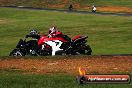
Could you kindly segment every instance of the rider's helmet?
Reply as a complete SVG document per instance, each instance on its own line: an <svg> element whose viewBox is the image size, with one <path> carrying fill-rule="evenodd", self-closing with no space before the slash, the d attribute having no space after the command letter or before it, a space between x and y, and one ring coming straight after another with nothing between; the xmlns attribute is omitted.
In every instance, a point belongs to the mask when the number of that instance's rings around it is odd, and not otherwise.
<svg viewBox="0 0 132 88"><path fill-rule="evenodd" d="M34 29L33 29L30 31L30 35L38 35L38 32Z"/></svg>
<svg viewBox="0 0 132 88"><path fill-rule="evenodd" d="M56 27L54 26L49 29L49 34L54 33L56 33L58 31Z"/></svg>

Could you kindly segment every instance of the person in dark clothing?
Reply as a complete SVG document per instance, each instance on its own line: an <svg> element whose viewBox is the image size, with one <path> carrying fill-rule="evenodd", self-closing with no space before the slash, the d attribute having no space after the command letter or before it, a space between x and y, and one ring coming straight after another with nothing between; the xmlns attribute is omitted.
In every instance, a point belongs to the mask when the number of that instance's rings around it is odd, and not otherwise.
<svg viewBox="0 0 132 88"><path fill-rule="evenodd" d="M40 34L34 29L33 28L27 36L26 34L26 38L30 37L34 39L40 39Z"/></svg>
<svg viewBox="0 0 132 88"><path fill-rule="evenodd" d="M73 9L73 5L71 3L69 6L69 11L72 11Z"/></svg>

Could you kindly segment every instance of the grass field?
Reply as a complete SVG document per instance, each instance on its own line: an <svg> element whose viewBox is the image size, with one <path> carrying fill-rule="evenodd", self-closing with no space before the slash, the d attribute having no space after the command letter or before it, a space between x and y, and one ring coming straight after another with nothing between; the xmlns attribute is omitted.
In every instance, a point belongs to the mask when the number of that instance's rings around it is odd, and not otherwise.
<svg viewBox="0 0 132 88"><path fill-rule="evenodd" d="M132 84L132 82L129 84L89 84L79 85L76 81L76 79L77 75L73 75L60 73L56 73L42 74L23 74L21 70L5 69L0 69L0 88L131 88ZM119 73L115 73L113 74L117 74ZM128 74L132 75L131 73Z"/></svg>
<svg viewBox="0 0 132 88"><path fill-rule="evenodd" d="M24 38L27 33L33 28L36 28L44 34L48 32L48 28L53 24L58 26L59 30L68 35L72 37L76 35L85 35L90 36L88 40L90 45L93 50L93 55L106 54L131 54L132 52L132 39L131 41L132 35L132 25L131 27L132 21L132 17L116 16L108 16L91 14L79 14L75 13L57 12L30 10L17 9L7 8L0 8L0 54L1 58L6 58L1 56L8 56L10 51L15 48L16 43L18 42L20 38ZM128 84L96 84L78 85L75 80L76 76L74 75L65 74L61 73L47 74L24 74L19 70L13 70L13 66L12 69L0 69L0 88L89 88L96 88L94 87L101 88L131 88L132 84L132 83ZM62 60L62 57L57 57ZM36 59L34 56L32 59ZM0 59L1 62L4 59ZM1 68L3 65L0 64ZM104 63L106 64L104 65L110 65L108 64ZM113 60L113 62L117 62L115 61ZM5 63L3 64L7 64L9 63ZM100 64L99 67L101 67ZM45 58L47 57L42 57ZM121 61L116 61L119 62ZM122 66L125 64L121 65Z"/></svg>
<svg viewBox="0 0 132 88"><path fill-rule="evenodd" d="M89 44L93 50L93 55L102 54L131 54L132 50L132 39L131 41L132 35L132 27L131 25L132 21L132 17L115 16L111 16L97 15L71 13L61 12L40 11L33 10L29 10L6 8L0 8L0 56L8 56L9 52L13 49L20 38L24 38L26 34L28 34L31 29L34 28L38 29L38 31L43 32L43 35L47 33L50 26L52 25L56 25L60 31L61 31L65 34L70 35L68 36L72 37L76 35L84 35L89 36L88 40Z"/></svg>
<svg viewBox="0 0 132 88"><path fill-rule="evenodd" d="M76 80L76 76L70 75L61 74L47 75L29 75L15 74L11 74L7 73L9 74L5 73L7 74L3 73L5 74L0 74L0 88L96 88L94 87L99 88L131 88L132 84L91 84L81 85L77 84Z"/></svg>
<svg viewBox="0 0 132 88"><path fill-rule="evenodd" d="M87 87L92 88L96 88L94 87L99 88L131 88L132 84L132 83L128 84L91 84L79 85L76 81L76 79L77 75L61 73L62 72L58 73L54 73L40 74L33 74L29 73L24 75L22 70L15 70L15 66L14 69L12 66L12 69L0 69L0 88L89 88ZM6 58L1 60L1 61L5 61L4 60L9 64L10 63L5 60L8 60L9 61L6 56ZM19 58L16 62L18 62L20 60L24 61L23 60ZM58 61L58 60L63 57L59 57L56 61ZM35 62L36 62L38 61L34 58L31 59L36 60ZM43 59L41 62L46 60L47 59ZM26 59L28 60L32 60L30 59L25 58L26 61ZM117 72L115 73L113 74L120 74ZM13 58L9 58L12 59L13 61ZM53 61L51 62L54 62L55 60ZM28 61L26 62L31 62L29 61ZM131 74L131 73L132 72L128 73ZM70 60L69 57L68 59ZM37 59L39 59L38 57ZM94 59L93 57L92 59ZM33 64L32 62L31 64ZM25 65L27 65L26 63ZM86 57L85 58L86 60ZM97 61L97 58L96 59ZM122 59L123 61L123 58ZM101 63L101 60L100 61ZM43 65L44 67L44 64Z"/></svg>

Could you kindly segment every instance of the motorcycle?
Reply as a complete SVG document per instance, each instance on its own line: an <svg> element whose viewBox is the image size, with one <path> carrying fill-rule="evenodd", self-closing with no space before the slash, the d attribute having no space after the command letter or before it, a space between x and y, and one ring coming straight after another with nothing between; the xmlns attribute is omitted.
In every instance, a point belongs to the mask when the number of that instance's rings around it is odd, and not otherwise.
<svg viewBox="0 0 132 88"><path fill-rule="evenodd" d="M80 54L91 55L92 51L92 50L89 45L85 44L87 43L87 40L85 40L89 37L85 36L76 36L70 41L67 40L68 36L66 35L62 36L64 37L59 37L49 38L45 35L41 37L38 42L39 50L38 49L39 54L44 56L47 55L53 55L51 56L58 55L76 55Z"/></svg>
<svg viewBox="0 0 132 88"><path fill-rule="evenodd" d="M9 56L24 56L28 55L33 56L37 56L36 49L38 45L38 39L37 39L33 37L35 37L37 36L29 36L27 35L24 40L22 39L20 39L16 46L16 48L10 52ZM31 37L35 39L33 39L28 41L27 40L28 36L29 37ZM38 37L39 37L38 35L37 38Z"/></svg>
<svg viewBox="0 0 132 88"><path fill-rule="evenodd" d="M64 37L61 37L57 36L59 37L50 38L46 35L42 35L44 36L39 37L41 36L28 36L23 40L21 38L16 46L16 48L11 52L10 52L9 56L24 56L28 55L33 56L46 56L50 55L48 56L61 55L76 55L80 54L91 55L92 51L92 50L89 45L85 44L87 43L87 40L85 40L89 37L85 36L76 36L72 39L69 41L70 38L66 35L62 36ZM30 37L34 38L34 39L27 41L27 38Z"/></svg>

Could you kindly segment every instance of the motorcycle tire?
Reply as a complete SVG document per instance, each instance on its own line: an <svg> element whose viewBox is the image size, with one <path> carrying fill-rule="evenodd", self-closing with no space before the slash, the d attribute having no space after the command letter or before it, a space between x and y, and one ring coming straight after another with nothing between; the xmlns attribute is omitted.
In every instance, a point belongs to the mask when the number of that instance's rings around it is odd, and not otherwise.
<svg viewBox="0 0 132 88"><path fill-rule="evenodd" d="M92 53L92 50L90 46L88 44L86 47L86 53L84 54L89 55L93 54Z"/></svg>
<svg viewBox="0 0 132 88"><path fill-rule="evenodd" d="M25 56L22 51L18 50L19 49L15 49L8 55L11 56Z"/></svg>

